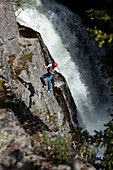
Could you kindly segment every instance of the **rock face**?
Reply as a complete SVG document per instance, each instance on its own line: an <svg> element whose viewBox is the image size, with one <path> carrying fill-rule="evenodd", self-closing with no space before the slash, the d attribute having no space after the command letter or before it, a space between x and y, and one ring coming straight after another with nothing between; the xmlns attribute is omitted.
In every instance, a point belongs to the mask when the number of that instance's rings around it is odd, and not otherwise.
<svg viewBox="0 0 113 170"><path fill-rule="evenodd" d="M64 136L69 135L69 132L72 126L73 127L67 107L64 99L62 95L61 91L55 78L52 83L52 88L53 90L50 94L46 93L47 87L42 89L42 85L40 81L40 76L46 72L46 71L39 59L46 65L53 61L39 33L34 31L29 28L26 28L22 26L19 26L19 30L21 34L21 37L11 23L18 29L14 12L12 5L9 1L2 0L0 3L0 46L0 130L1 128L0 137L0 169L43 169L46 167L46 164L42 166L41 162L45 160L40 156L39 150L37 153L33 152L34 147L39 147L41 140L42 140L43 132L47 132L49 138L54 138L54 136ZM74 121L76 126L78 126L76 107L65 79L61 74L56 75L58 79L62 89ZM63 168L62 164L60 167L48 166L48 169L71 169L71 166L65 165ZM3 14L2 10L4 11L7 16Z"/></svg>
<svg viewBox="0 0 113 170"><path fill-rule="evenodd" d="M12 23L13 23L17 29L17 25L16 20L14 16L14 12L12 7L10 3L4 1L1 4L2 9L11 21L10 22L4 14L0 10L1 18L1 35L0 33L2 47L1 50L1 64L4 68L4 77L9 86L12 88L13 92L18 98L24 102L26 106L30 109L30 111L39 116L49 127L52 130L63 132L62 134L66 133L70 130L71 124L69 114L59 88L58 87L57 83L53 82L53 87L54 91L50 94L46 93L47 88L43 90L40 80L40 76L47 72L41 63L47 64L53 61L53 60L48 51L41 38L40 34L35 32L28 28L28 30L24 27L20 27L20 32L24 39L20 36L13 26ZM76 111L76 107L72 98L68 87L64 78L62 75L58 75L60 82L58 83L63 84L63 90L65 87L65 96L69 97L70 102L68 101L69 107L73 102L73 107L70 108L74 116L77 124ZM51 115L56 123L52 123L54 122L50 120ZM62 103L60 102L62 97ZM5 29L2 27L5 26ZM4 3L6 4L4 7Z"/></svg>

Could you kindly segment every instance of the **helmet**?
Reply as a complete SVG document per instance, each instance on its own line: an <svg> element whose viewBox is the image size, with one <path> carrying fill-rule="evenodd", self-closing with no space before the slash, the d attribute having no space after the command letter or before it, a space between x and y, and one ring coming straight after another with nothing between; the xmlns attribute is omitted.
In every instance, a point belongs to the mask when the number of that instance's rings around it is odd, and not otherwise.
<svg viewBox="0 0 113 170"><path fill-rule="evenodd" d="M57 67L57 63L55 61L53 64L54 67Z"/></svg>

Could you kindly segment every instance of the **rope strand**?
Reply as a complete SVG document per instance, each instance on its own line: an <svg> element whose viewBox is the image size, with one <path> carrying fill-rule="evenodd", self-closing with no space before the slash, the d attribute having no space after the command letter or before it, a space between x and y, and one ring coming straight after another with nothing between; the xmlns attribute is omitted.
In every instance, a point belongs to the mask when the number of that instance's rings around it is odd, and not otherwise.
<svg viewBox="0 0 113 170"><path fill-rule="evenodd" d="M32 52L33 50L33 52L38 58L45 68L46 70L46 66L45 65L36 53L32 48L33 47L29 46L29 43L27 41L21 34L17 28L12 22L2 9L0 7L0 9L4 15L9 21L16 30L18 33L26 43L28 47L29 47Z"/></svg>
<svg viewBox="0 0 113 170"><path fill-rule="evenodd" d="M12 22L2 9L0 7L0 9L4 15L15 29L21 37L26 43L27 45L30 49L38 58L41 63L42 63L46 70L47 70L46 66L45 65L38 55L37 54L32 48L33 47L29 46L29 43L27 41L21 34L17 28ZM72 118L71 112L66 101L66 99L63 93L63 91L57 78L55 77L57 81L62 94L66 105L68 111L70 116L71 121L73 126L75 127L75 125Z"/></svg>

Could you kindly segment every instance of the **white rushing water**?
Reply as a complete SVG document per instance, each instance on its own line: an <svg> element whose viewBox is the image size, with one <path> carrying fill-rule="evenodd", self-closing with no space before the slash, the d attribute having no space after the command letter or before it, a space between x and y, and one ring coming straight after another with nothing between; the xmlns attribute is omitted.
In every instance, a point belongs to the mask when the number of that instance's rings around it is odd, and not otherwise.
<svg viewBox="0 0 113 170"><path fill-rule="evenodd" d="M21 12L17 19L20 24L30 27L35 30L41 33L41 35L50 53L56 62L57 62L61 72L64 76L68 84L77 107L78 113L82 120L80 124L86 128L89 132L93 132L95 130L103 129L103 124L107 122L108 118L106 113L107 103L107 97L103 87L100 82L102 82L99 77L98 73L98 69L95 65L96 60L98 60L98 57L104 53L103 50L100 50L97 44L94 40L91 40L84 25L82 23L81 19L77 14L73 14L68 8L58 3L54 0L26 0L22 7Z"/></svg>

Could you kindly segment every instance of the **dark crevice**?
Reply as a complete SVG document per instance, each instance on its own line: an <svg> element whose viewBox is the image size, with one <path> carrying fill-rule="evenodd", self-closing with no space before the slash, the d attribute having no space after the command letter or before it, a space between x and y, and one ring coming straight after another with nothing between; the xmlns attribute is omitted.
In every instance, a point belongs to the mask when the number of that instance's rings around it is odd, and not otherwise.
<svg viewBox="0 0 113 170"><path fill-rule="evenodd" d="M0 108L2 109L6 108L7 109L11 109L14 113L15 115L18 119L20 123L27 132L28 133L31 135L32 135L38 132L38 131L40 132L47 131L51 131L43 121L37 116L35 114L35 117L26 105L22 100L17 98L17 97L12 91L11 89L10 92L8 88L8 92L6 88L5 89L5 84L4 84L5 82L4 81L2 86L3 90L2 95L0 98ZM1 94L1 90L0 92Z"/></svg>
<svg viewBox="0 0 113 170"><path fill-rule="evenodd" d="M34 88L32 84L33 83L28 83L24 81L24 80L19 77L18 76L18 80L23 84L24 84L25 87L28 88L29 92L30 90L29 103L29 108L31 108L32 104L32 95L33 97L35 93L36 93Z"/></svg>

